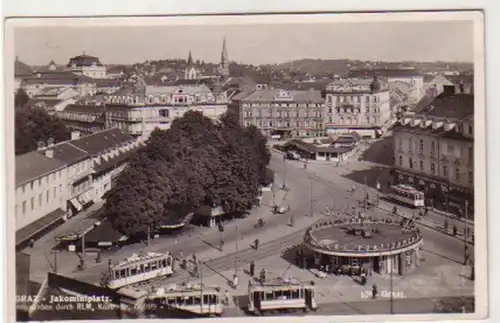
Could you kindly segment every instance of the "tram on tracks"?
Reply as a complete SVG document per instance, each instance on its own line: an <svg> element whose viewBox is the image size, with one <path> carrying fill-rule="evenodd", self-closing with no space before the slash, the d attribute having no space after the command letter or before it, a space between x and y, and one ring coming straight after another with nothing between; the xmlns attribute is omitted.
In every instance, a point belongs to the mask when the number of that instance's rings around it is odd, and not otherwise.
<svg viewBox="0 0 500 323"><path fill-rule="evenodd" d="M316 311L318 307L316 302L315 285L313 281L309 282L301 282L297 280L278 278L274 280L257 284L249 283L248 292L248 311L257 315L262 315L267 312L282 311L291 311L302 310L306 312L310 310Z"/></svg>
<svg viewBox="0 0 500 323"><path fill-rule="evenodd" d="M169 253L157 253L149 252L147 253L134 254L123 261L114 265L110 263L109 270L108 287L112 289L118 289L123 287L148 281L153 279L172 275L174 271L173 256Z"/></svg>
<svg viewBox="0 0 500 323"><path fill-rule="evenodd" d="M394 185L390 187L389 192L387 196L392 199L399 202L410 206L416 208L420 208L425 206L424 193L409 185L400 184L398 185Z"/></svg>
<svg viewBox="0 0 500 323"><path fill-rule="evenodd" d="M174 285L167 287L162 287L158 288L146 298L146 307L162 309L167 312L170 311L181 311L195 315L204 316L220 316L224 313L225 304L224 300L225 296L219 287L211 287L200 284L184 284L182 285Z"/></svg>

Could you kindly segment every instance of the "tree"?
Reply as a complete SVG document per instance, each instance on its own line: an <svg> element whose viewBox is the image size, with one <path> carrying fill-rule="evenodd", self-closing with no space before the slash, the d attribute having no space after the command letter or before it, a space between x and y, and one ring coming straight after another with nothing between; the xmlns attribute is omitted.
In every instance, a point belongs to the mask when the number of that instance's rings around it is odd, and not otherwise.
<svg viewBox="0 0 500 323"><path fill-rule="evenodd" d="M255 157L259 172L259 176L260 184L266 184L267 172L266 170L271 158L271 155L267 146L267 140L260 130L256 126L251 125L246 127L245 134L249 141L255 151Z"/></svg>
<svg viewBox="0 0 500 323"><path fill-rule="evenodd" d="M15 111L15 147L16 155L23 154L37 149L38 142L47 142L49 138L53 138L54 142L58 142L70 139L70 132L59 118L55 116L48 115L46 111L42 108L36 107L32 108L28 107L23 107Z"/></svg>
<svg viewBox="0 0 500 323"><path fill-rule="evenodd" d="M24 105L30 101L30 98L26 92L21 88L19 88L15 95L14 101L15 103L15 108L19 108L24 106Z"/></svg>
<svg viewBox="0 0 500 323"><path fill-rule="evenodd" d="M113 227L124 234L133 235L143 234L147 229L164 223L181 222L186 215L202 206L222 206L226 212L244 212L256 204L260 188L261 170L270 162L265 140L257 129L245 129L241 127L236 114L229 112L223 116L220 123L216 123L199 112L189 111L181 118L176 118L168 130L154 130L146 144L118 178L116 184L105 196L107 209Z"/></svg>

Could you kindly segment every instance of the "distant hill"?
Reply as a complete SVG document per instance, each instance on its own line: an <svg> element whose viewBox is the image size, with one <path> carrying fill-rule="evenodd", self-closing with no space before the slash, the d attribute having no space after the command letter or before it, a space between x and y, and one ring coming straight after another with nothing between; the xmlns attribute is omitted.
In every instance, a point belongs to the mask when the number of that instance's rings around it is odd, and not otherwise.
<svg viewBox="0 0 500 323"><path fill-rule="evenodd" d="M301 59L279 64L274 68L277 70L293 70L301 74L306 74L308 73L315 76L332 76L336 74L341 75L346 74L349 68L348 64L352 62L346 59L336 60L308 59Z"/></svg>

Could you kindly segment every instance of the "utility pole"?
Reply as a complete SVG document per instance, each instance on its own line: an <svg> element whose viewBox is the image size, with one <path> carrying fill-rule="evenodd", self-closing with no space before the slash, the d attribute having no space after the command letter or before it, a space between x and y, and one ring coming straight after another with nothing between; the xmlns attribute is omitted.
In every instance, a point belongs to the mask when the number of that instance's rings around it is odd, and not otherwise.
<svg viewBox="0 0 500 323"><path fill-rule="evenodd" d="M468 222L468 202L466 199L465 203L465 207L464 214L465 218L464 225L464 265L467 265L469 256L468 245L468 235L469 231Z"/></svg>
<svg viewBox="0 0 500 323"><path fill-rule="evenodd" d="M310 217L313 217L313 180L310 178L309 177L310 183Z"/></svg>
<svg viewBox="0 0 500 323"><path fill-rule="evenodd" d="M147 230L147 246L150 246L150 235L151 237L150 229L151 231L150 227L150 223L148 223Z"/></svg>
<svg viewBox="0 0 500 323"><path fill-rule="evenodd" d="M57 237L55 237L54 240L55 240L54 249L54 273L56 273L56 275L58 270L57 255Z"/></svg>
<svg viewBox="0 0 500 323"><path fill-rule="evenodd" d="M394 259L395 258L391 259L391 263L390 278L390 314L394 314L393 303L394 299L393 298L393 292L394 286L393 279L394 263Z"/></svg>
<svg viewBox="0 0 500 323"><path fill-rule="evenodd" d="M239 235L238 226L236 226L236 244L235 248L236 250L236 254L234 266L234 270L236 277L238 274L238 264L239 260L238 258L238 254L237 254L239 250L239 239L240 239Z"/></svg>
<svg viewBox="0 0 500 323"><path fill-rule="evenodd" d="M364 180L364 189L365 195L364 197L365 201L364 205L365 211L365 215L367 212L368 202L367 185L367 179L365 175Z"/></svg>
<svg viewBox="0 0 500 323"><path fill-rule="evenodd" d="M203 272L202 268L203 262L200 258L199 262L198 269L200 277L200 313L203 313L203 290L204 286L203 285Z"/></svg>
<svg viewBox="0 0 500 323"><path fill-rule="evenodd" d="M286 183L287 169L287 165L286 160L285 158L283 162L284 164L284 173L283 186L283 190L286 190L287 188Z"/></svg>

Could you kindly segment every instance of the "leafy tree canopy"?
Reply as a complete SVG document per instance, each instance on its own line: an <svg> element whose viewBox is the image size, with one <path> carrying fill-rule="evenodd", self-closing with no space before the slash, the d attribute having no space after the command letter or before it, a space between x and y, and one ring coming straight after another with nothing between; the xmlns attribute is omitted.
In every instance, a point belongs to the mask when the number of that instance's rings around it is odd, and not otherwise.
<svg viewBox="0 0 500 323"><path fill-rule="evenodd" d="M46 144L49 138L53 138L55 142L58 142L70 139L70 132L58 117L49 115L43 108L35 107L33 108L27 107L16 109L15 114L15 147L16 155L23 154L37 149L38 142L42 141Z"/></svg>
<svg viewBox="0 0 500 323"><path fill-rule="evenodd" d="M190 111L174 121L168 130L155 129L145 145L119 176L116 185L105 195L107 211L114 227L122 233L132 235L146 232L148 226L154 226L166 223L179 223L191 212L202 206L221 206L228 212L243 212L255 205L264 173L270 159L265 139L257 128L253 127L244 128L240 126L237 115L231 112L225 113L219 122L215 122L198 112Z"/></svg>

